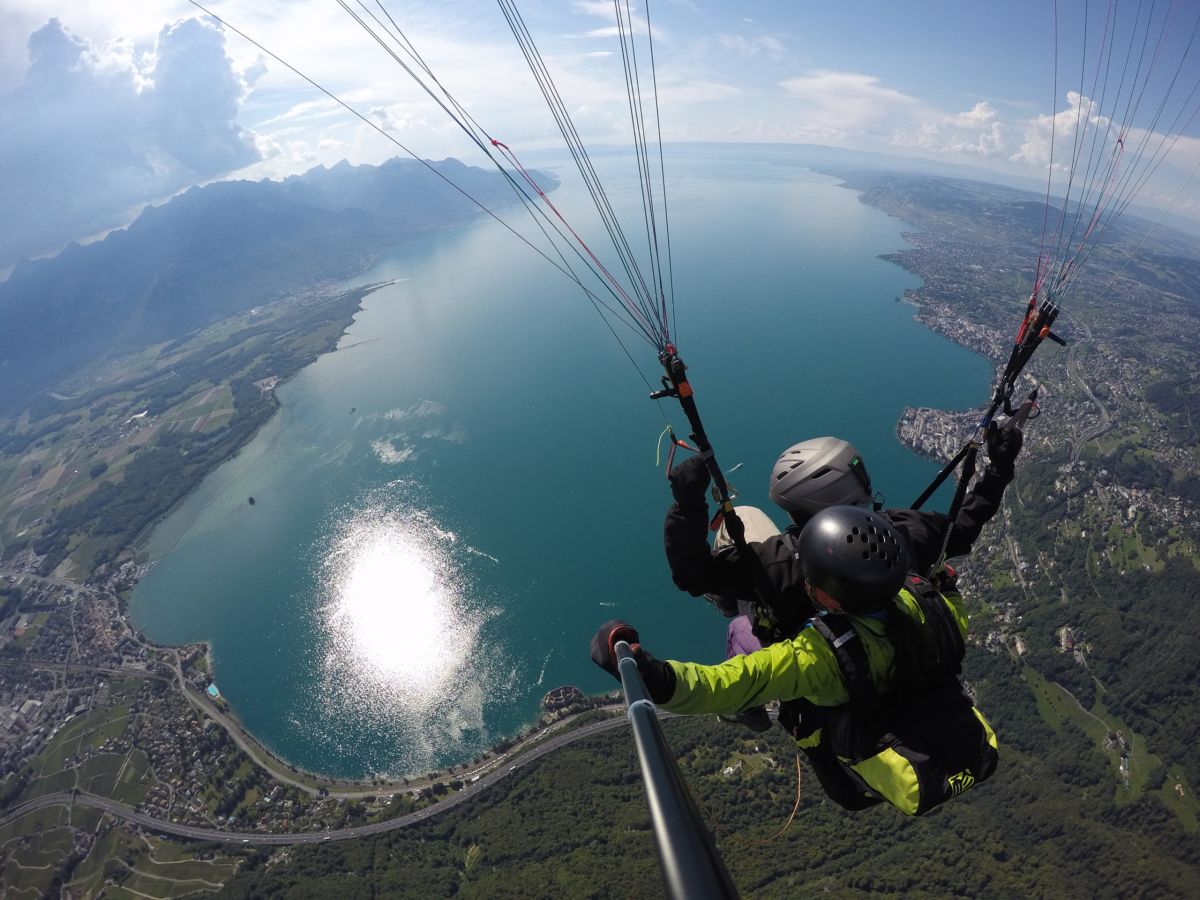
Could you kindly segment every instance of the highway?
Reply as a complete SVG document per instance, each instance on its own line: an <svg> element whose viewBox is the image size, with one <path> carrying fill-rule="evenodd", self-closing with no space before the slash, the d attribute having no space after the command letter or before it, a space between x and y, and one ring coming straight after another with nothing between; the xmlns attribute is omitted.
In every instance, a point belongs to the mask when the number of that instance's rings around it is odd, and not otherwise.
<svg viewBox="0 0 1200 900"><path fill-rule="evenodd" d="M1071 464L1076 463L1084 448L1088 442L1098 437L1110 428L1111 420L1107 408L1094 394L1083 376L1082 368L1077 355L1086 344L1091 341L1092 336L1090 328L1081 321L1072 319L1072 324L1080 328L1085 334L1085 339L1077 341L1067 352L1067 371L1070 378L1077 383L1100 412L1100 422L1090 428L1084 428L1072 447Z"/></svg>
<svg viewBox="0 0 1200 900"><path fill-rule="evenodd" d="M391 819L355 827L303 833L271 833L230 831L187 825L151 817L115 800L86 792L60 792L43 795L20 804L0 818L0 828L34 811L54 806L84 806L97 809L151 831L196 840L251 845L280 846L352 839L396 830L428 820L471 799L484 790L544 756L580 739L629 724L624 715L557 735L516 757L509 763L424 809ZM669 718L671 714L659 712L660 718Z"/></svg>

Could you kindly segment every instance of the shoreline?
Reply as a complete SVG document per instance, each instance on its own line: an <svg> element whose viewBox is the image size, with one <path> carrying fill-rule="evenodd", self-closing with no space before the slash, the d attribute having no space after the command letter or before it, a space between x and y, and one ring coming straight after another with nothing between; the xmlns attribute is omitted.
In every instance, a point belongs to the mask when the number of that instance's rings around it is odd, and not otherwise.
<svg viewBox="0 0 1200 900"><path fill-rule="evenodd" d="M312 361L281 377L277 377L269 387L260 388L272 403L272 411L254 429L246 435L245 440L208 472L194 489L178 499L175 503L141 531L127 549L138 568L136 577L129 587L130 591L166 554L150 555L149 546L158 527L169 518L201 488L210 475L239 456L242 452L277 416L281 407L276 390L285 385L319 359L340 349L337 345L362 310L364 301L376 291L397 283L398 278L386 281L368 283L343 290L334 296L305 308L311 310L341 299L353 293L360 293L355 307L333 346L327 350L319 352ZM357 275L316 287L313 292L336 285L341 286L368 271L378 257L377 253ZM139 558L144 552L145 558L139 562Z"/></svg>
<svg viewBox="0 0 1200 900"><path fill-rule="evenodd" d="M174 656L178 663L181 650L200 648L207 663L207 683L216 683L211 640L204 639L176 645L155 642L139 627L129 611L128 596L147 573L171 551L151 556L149 550L155 531L193 497L213 472L237 458L274 419L282 407L276 391L321 358L348 347L338 346L371 294L400 280L394 279L343 287L371 270L377 258L376 254L357 274L326 284L324 288L345 287L333 296L305 308L312 309L358 294L356 306L331 346L306 363L276 380L264 393L269 394L273 409L228 456L219 461L194 489L179 499L138 534L134 542L126 548L128 555L115 571L89 572L82 583L103 589L103 582L119 577L121 589L115 593L124 626L150 649ZM215 703L196 682L191 683L178 664L173 672L177 688L197 713L216 722L251 760L273 778L292 785L311 794L353 798L388 792L411 792L439 781L453 778L456 771L474 760L462 760L432 771L439 777L428 779L429 769L385 777L367 774L357 778L333 776L302 767L270 747L244 725L223 695ZM561 720L543 721L548 713L542 711L522 725L516 735L499 737L490 747L475 755L475 761L493 757L495 766L507 755L495 748L517 745L538 729L558 726ZM490 769L491 764L477 766L482 773ZM102 581L94 580L99 573Z"/></svg>
<svg viewBox="0 0 1200 900"><path fill-rule="evenodd" d="M905 230L900 233L900 238L911 246L880 254L875 257L891 263L922 281L919 287L907 289L895 300L913 309L912 318L928 330L982 357L990 366L989 388L996 381L1004 353L1003 340L997 340L995 331L985 329L954 311L948 305L922 297L928 283L920 272L906 263L904 254L925 251L931 232ZM961 448L987 406L986 400L964 409L905 406L893 429L897 442L918 457L942 465L949 461ZM912 228L919 227L917 223L867 199L867 189L852 183L850 177L838 172L814 168L813 170L839 179L838 187L855 192L858 201Z"/></svg>

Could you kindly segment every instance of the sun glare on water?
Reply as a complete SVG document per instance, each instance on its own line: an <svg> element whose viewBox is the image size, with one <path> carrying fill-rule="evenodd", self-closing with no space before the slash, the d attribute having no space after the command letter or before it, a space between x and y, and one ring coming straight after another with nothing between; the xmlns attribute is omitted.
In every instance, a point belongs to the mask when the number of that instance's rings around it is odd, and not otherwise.
<svg viewBox="0 0 1200 900"><path fill-rule="evenodd" d="M467 597L467 583L461 572L462 549L454 535L434 527L422 514L404 515L388 510L356 510L338 529L323 562L322 650L324 680L330 703L353 706L371 718L410 730L427 731L424 724L436 711L438 731L454 714L460 717L459 728L481 727L480 714L465 713L479 704L474 698L482 669L491 668L481 657L480 630L486 615Z"/></svg>

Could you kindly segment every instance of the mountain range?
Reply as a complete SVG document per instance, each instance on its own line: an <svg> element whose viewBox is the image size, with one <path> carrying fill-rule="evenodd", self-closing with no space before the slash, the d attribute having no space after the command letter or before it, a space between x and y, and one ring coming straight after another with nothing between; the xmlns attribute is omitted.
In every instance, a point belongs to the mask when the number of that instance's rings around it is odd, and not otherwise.
<svg viewBox="0 0 1200 900"><path fill-rule="evenodd" d="M504 176L448 159L432 163L396 158L377 166L340 164L279 181L230 181L192 188L160 206L146 208L130 226L90 245L71 244L54 258L19 264L0 288L0 378L7 388L0 394L0 412L18 412L35 396L87 363L180 337L221 319L320 283L358 273L379 252L423 231L468 221L482 212L467 193L489 208L516 201ZM538 173L541 185L557 186L554 176Z"/></svg>

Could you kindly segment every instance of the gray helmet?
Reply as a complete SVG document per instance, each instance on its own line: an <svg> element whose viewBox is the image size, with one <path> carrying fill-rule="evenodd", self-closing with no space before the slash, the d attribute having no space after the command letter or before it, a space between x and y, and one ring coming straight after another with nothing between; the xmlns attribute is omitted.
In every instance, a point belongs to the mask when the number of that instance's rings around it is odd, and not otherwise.
<svg viewBox="0 0 1200 900"><path fill-rule="evenodd" d="M821 437L804 441L789 448L778 458L772 473L769 494L771 500L788 512L810 514L833 505L867 506L873 498L870 477L860 456L849 442L833 437Z"/></svg>
<svg viewBox="0 0 1200 900"><path fill-rule="evenodd" d="M861 507L840 505L830 507L815 514L801 532L797 548L804 577L809 585L819 588L835 600L846 613L868 613L884 608L904 584L910 560L907 544L893 525L879 513Z"/></svg>

